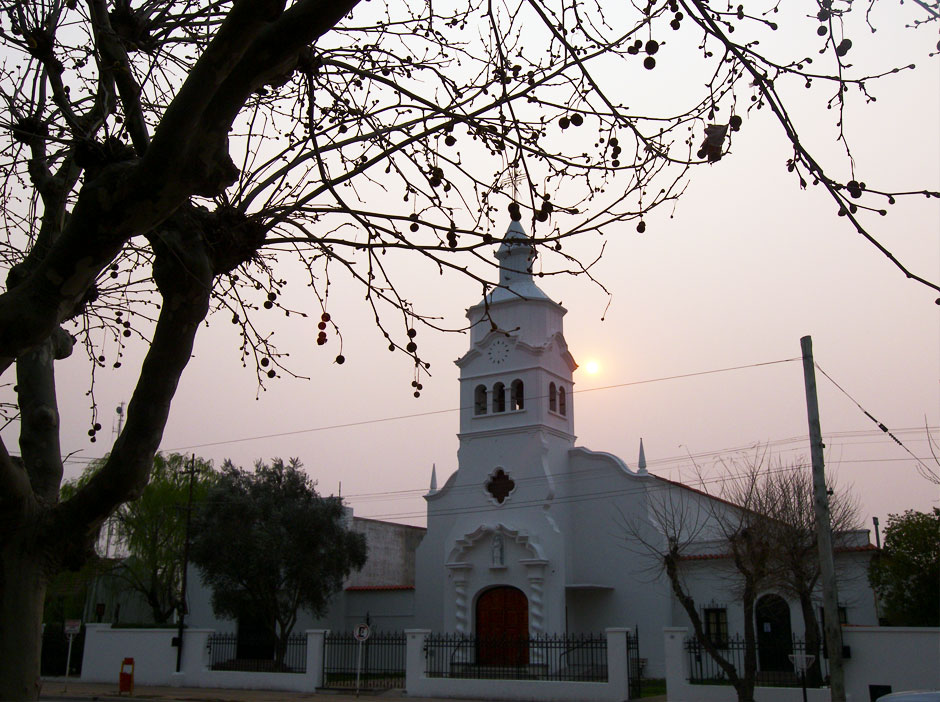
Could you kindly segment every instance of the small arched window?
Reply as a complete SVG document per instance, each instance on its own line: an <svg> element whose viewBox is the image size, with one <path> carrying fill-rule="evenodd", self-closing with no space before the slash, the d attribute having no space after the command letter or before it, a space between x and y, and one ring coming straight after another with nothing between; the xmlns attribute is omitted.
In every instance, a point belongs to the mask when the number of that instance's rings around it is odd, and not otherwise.
<svg viewBox="0 0 940 702"><path fill-rule="evenodd" d="M506 408L505 395L505 387L503 383L497 382L493 388L493 396L492 400L494 413L504 412Z"/></svg>
<svg viewBox="0 0 940 702"><path fill-rule="evenodd" d="M520 379L515 379L511 385L511 389L510 410L520 410L524 409L524 382Z"/></svg>
<svg viewBox="0 0 940 702"><path fill-rule="evenodd" d="M557 411L557 388L554 382L551 382L549 388L549 407L550 411Z"/></svg>
<svg viewBox="0 0 940 702"><path fill-rule="evenodd" d="M474 415L483 415L487 413L487 390L485 385L479 385L475 388L474 397Z"/></svg>
<svg viewBox="0 0 940 702"><path fill-rule="evenodd" d="M566 393L564 387L559 387L558 392L558 397L559 411L562 416L567 415L567 410Z"/></svg>

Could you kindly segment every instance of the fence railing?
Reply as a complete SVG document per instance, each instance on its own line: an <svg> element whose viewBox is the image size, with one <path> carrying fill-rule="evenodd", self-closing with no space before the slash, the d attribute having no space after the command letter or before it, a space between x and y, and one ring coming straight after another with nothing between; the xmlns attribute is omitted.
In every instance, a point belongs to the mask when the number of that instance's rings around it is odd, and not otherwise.
<svg viewBox="0 0 940 702"><path fill-rule="evenodd" d="M790 642L779 644L758 643L755 647L757 665L756 682L757 686L782 687L798 687L802 685L800 668L793 663L790 656L801 656L807 653L805 641L794 637ZM690 675L689 682L695 684L730 684L727 674L696 638L689 638L684 645L688 655ZM739 676L743 675L746 646L743 637L734 637L721 642L718 651L732 665ZM819 687L825 684L828 678L828 661L823 659L821 647L815 654L815 664L806 673L806 683L808 687Z"/></svg>
<svg viewBox="0 0 940 702"><path fill-rule="evenodd" d="M642 697L642 680L646 665L646 659L640 657L639 644L639 634L637 628L632 633L628 633L626 638L627 658L628 683L630 699L637 699Z"/></svg>
<svg viewBox="0 0 940 702"><path fill-rule="evenodd" d="M404 632L375 632L361 645L351 633L331 632L326 635L324 642L323 688L353 688L356 684L358 668L359 687L363 689L380 689L403 688L405 684L407 640Z"/></svg>
<svg viewBox="0 0 940 702"><path fill-rule="evenodd" d="M41 675L58 676L65 675L68 658L69 636L64 633L64 626L60 623L44 625L44 630L42 636L41 661ZM74 636L68 674L74 676L81 675L85 634L85 630L83 626L80 633Z"/></svg>
<svg viewBox="0 0 940 702"><path fill-rule="evenodd" d="M607 640L605 635L540 635L518 638L496 638L454 634L430 634L425 641L426 675L430 677L599 682L606 682L608 678L607 663Z"/></svg>
<svg viewBox="0 0 940 702"><path fill-rule="evenodd" d="M306 673L307 636L303 634L291 634L282 648L273 638L259 639L244 639L233 633L212 633L208 639L211 669L220 671L274 672L283 673Z"/></svg>

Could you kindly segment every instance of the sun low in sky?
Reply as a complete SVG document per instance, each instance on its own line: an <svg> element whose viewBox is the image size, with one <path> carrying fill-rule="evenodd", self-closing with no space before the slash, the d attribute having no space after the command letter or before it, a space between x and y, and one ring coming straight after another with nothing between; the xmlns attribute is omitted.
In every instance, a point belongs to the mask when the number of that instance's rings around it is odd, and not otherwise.
<svg viewBox="0 0 940 702"><path fill-rule="evenodd" d="M595 360L587 360L583 366L584 371L589 375L595 375L599 373L600 369L599 363Z"/></svg>

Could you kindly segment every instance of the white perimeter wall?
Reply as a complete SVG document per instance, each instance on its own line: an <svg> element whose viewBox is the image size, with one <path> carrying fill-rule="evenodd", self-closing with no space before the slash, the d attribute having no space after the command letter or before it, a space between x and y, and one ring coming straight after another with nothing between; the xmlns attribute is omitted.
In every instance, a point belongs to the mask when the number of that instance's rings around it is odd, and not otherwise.
<svg viewBox="0 0 940 702"><path fill-rule="evenodd" d="M918 689L940 690L940 628L872 627L843 627L843 643L850 648L850 658L845 661L846 702L870 702L869 685L890 685L893 692ZM684 643L689 634L689 629L682 627L664 628L664 638L667 672L667 698L669 702L734 702L738 699L732 686L704 685L689 685L688 656L684 648ZM754 694L755 702L793 702L800 693L798 688L771 688L757 687ZM828 688L807 690L807 702L829 702L830 697Z"/></svg>
<svg viewBox="0 0 940 702"><path fill-rule="evenodd" d="M313 692L322 682L323 641L325 630L307 630L307 656L305 673L267 673L232 671L213 671L209 669L208 638L212 631L207 629L185 629L181 672L176 672L177 649L171 645L176 629L112 629L110 624L88 624L86 630L81 680L91 682L118 683L122 660L127 657L134 658L134 684L139 685L181 686L238 689L259 689Z"/></svg>
<svg viewBox="0 0 940 702"><path fill-rule="evenodd" d="M847 692L852 694L852 700L869 702L868 685L890 685L893 692L921 689L940 690L940 628L915 627L844 627L843 632L843 643L850 647L851 658L846 661Z"/></svg>

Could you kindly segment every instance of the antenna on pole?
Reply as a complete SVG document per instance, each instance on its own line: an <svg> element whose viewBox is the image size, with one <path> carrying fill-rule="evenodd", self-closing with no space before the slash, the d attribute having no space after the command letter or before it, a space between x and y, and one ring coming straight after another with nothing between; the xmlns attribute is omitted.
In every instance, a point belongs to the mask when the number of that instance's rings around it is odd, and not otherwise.
<svg viewBox="0 0 940 702"><path fill-rule="evenodd" d="M498 182L502 186L512 188L512 197L513 201L518 201L519 184L524 180L525 176L521 175L518 170L518 161L514 160L511 164L507 164L509 171L507 175Z"/></svg>
<svg viewBox="0 0 940 702"><path fill-rule="evenodd" d="M121 401L120 405L115 410L117 416L116 427L113 423L112 430L112 443L120 434L122 430L125 411L125 402Z"/></svg>

